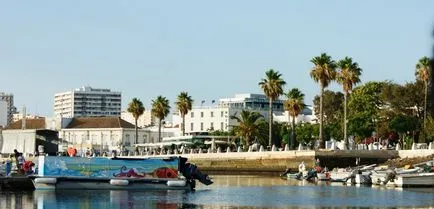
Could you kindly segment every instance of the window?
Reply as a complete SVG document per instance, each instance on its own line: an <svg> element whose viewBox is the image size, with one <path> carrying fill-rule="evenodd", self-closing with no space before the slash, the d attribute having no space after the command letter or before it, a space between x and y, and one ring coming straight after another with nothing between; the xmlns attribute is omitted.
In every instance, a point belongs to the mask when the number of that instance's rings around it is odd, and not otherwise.
<svg viewBox="0 0 434 209"><path fill-rule="evenodd" d="M203 123L201 123L201 127L200 129L202 132L203 128Z"/></svg>
<svg viewBox="0 0 434 209"><path fill-rule="evenodd" d="M201 112L201 118L205 117L204 116L204 112Z"/></svg>
<svg viewBox="0 0 434 209"><path fill-rule="evenodd" d="M210 129L213 130L214 130L214 125L212 121L210 124Z"/></svg>
<svg viewBox="0 0 434 209"><path fill-rule="evenodd" d="M213 112L210 112L211 117L215 117L214 116Z"/></svg>
<svg viewBox="0 0 434 209"><path fill-rule="evenodd" d="M190 128L192 132L194 129L194 124L192 123L190 124L191 128Z"/></svg>
<svg viewBox="0 0 434 209"><path fill-rule="evenodd" d="M222 110L221 112L221 117L225 116L224 115L224 112Z"/></svg>
<svg viewBox="0 0 434 209"><path fill-rule="evenodd" d="M191 112L191 118L195 117L194 116L194 112Z"/></svg>
<svg viewBox="0 0 434 209"><path fill-rule="evenodd" d="M221 121L220 128L223 132L224 127L224 123L222 122Z"/></svg>

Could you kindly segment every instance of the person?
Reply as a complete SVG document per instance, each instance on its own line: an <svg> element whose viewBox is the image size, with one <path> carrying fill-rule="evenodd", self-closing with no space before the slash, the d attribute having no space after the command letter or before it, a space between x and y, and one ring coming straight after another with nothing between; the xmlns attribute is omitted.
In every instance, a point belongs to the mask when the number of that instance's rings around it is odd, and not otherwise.
<svg viewBox="0 0 434 209"><path fill-rule="evenodd" d="M18 161L19 169L21 169L23 167L25 160L22 153L19 153L19 155L17 159Z"/></svg>

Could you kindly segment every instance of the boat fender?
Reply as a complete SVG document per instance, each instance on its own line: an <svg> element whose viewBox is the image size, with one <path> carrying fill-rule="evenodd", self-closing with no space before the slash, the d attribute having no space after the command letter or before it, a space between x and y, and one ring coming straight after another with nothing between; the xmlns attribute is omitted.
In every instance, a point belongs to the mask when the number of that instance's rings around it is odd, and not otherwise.
<svg viewBox="0 0 434 209"><path fill-rule="evenodd" d="M120 179L111 179L110 182L111 185L124 186L128 185L129 183L129 181L128 180Z"/></svg>
<svg viewBox="0 0 434 209"><path fill-rule="evenodd" d="M48 184L55 184L57 183L57 179L55 178L35 178L35 183Z"/></svg>
<svg viewBox="0 0 434 209"><path fill-rule="evenodd" d="M180 180L174 181L176 180L170 180L172 181L167 181L167 186L172 187L181 187L186 186L186 181Z"/></svg>

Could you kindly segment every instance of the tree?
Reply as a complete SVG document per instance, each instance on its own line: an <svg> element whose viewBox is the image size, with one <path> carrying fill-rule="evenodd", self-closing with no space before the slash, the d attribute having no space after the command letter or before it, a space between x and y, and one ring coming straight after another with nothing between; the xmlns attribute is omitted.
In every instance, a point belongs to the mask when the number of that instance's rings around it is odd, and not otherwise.
<svg viewBox="0 0 434 209"><path fill-rule="evenodd" d="M317 124L313 124L306 123L302 124L298 124L295 128L297 137L297 141L305 145L309 144L315 139L314 136L318 134L319 130L319 125Z"/></svg>
<svg viewBox="0 0 434 209"><path fill-rule="evenodd" d="M344 99L344 95L340 92L336 92L328 90L325 90L323 94L323 124L325 125L340 122L341 120L340 114L338 114L342 108L343 103ZM315 96L313 101L314 107L315 111L316 110L320 109L320 98L319 96ZM316 117L319 118L320 116L319 112L315 112Z"/></svg>
<svg viewBox="0 0 434 209"><path fill-rule="evenodd" d="M142 102L138 99L137 98L133 98L131 102L128 104L128 108L127 111L132 114L133 117L135 121L135 144L139 143L138 142L138 126L137 122L139 117L143 114L145 109Z"/></svg>
<svg viewBox="0 0 434 209"><path fill-rule="evenodd" d="M152 109L151 111L153 116L157 118L158 118L159 123L158 124L158 141L162 140L161 139L161 130L162 120L169 114L170 108L169 104L169 100L164 97L160 96L159 96L154 100L152 100Z"/></svg>
<svg viewBox="0 0 434 209"><path fill-rule="evenodd" d="M394 117L389 124L389 126L391 129L391 130L395 131L400 134L401 134L401 139L404 140L407 132L410 132L418 128L419 124L419 120L416 118L412 116L400 115L398 115Z"/></svg>
<svg viewBox="0 0 434 209"><path fill-rule="evenodd" d="M324 90L330 83L330 82L334 80L336 75L336 65L335 61L332 60L331 56L327 55L326 53L322 53L320 56L314 57L311 61L314 65L314 66L310 73L311 78L320 85L320 118L319 122L320 126L319 132L320 148L324 148L325 144L324 145L323 130L323 94Z"/></svg>
<svg viewBox="0 0 434 209"><path fill-rule="evenodd" d="M246 110L242 110L239 116L234 115L230 116L230 119L235 120L239 124L232 127L234 131L236 136L241 137L244 143L244 144L248 146L253 140L261 134L261 120L263 120L263 116L259 113Z"/></svg>
<svg viewBox="0 0 434 209"><path fill-rule="evenodd" d="M284 108L289 112L289 114L292 118L291 126L292 130L291 135L291 139L290 148L293 149L295 148L295 139L296 135L295 130L295 118L300 114L301 114L305 106L304 101L304 97L305 95L297 88L292 88L286 95L287 99L284 104Z"/></svg>
<svg viewBox="0 0 434 209"><path fill-rule="evenodd" d="M426 127L427 109L427 108L428 86L432 71L430 63L430 59L427 57L422 57L418 62L416 65L416 71L415 76L416 74L417 79L423 81L424 85L424 96L425 94L424 101L424 110L423 125L424 129Z"/></svg>
<svg viewBox="0 0 434 209"><path fill-rule="evenodd" d="M273 102L279 98L279 96L283 94L283 87L286 83L282 78L282 74L281 74L277 71L271 69L265 72L266 76L266 77L262 79L259 83L259 85L263 90L265 94L269 100L269 143L270 149L273 145L272 140L272 135L273 113Z"/></svg>
<svg viewBox="0 0 434 209"><path fill-rule="evenodd" d="M182 126L181 124L182 134L184 137L185 133L185 116L192 108L193 99L189 96L187 92L182 92L178 95L176 103L175 104L182 118Z"/></svg>
<svg viewBox="0 0 434 209"><path fill-rule="evenodd" d="M349 115L348 124L348 130L356 136L361 137L369 137L376 128L377 122L380 118L379 113L380 109L384 109L384 103L381 98L381 92L384 85L386 85L386 82L368 82L363 85L356 87L353 91L349 98L348 107L352 110Z"/></svg>
<svg viewBox="0 0 434 209"><path fill-rule="evenodd" d="M348 93L352 90L354 85L360 82L360 77L362 70L363 69L359 68L359 67L357 62L353 62L352 58L346 57L345 58L341 60L337 63L338 67L340 70L337 74L336 79L339 84L342 85L344 93L344 121L343 125L344 129L344 141L347 149L348 148L347 127L347 103Z"/></svg>

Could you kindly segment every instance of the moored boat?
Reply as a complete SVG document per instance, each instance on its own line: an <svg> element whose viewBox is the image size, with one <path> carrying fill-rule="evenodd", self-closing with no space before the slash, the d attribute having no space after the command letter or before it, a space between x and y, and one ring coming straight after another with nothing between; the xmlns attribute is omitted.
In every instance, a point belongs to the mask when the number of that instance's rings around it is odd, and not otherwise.
<svg viewBox="0 0 434 209"><path fill-rule="evenodd" d="M416 173L412 174L401 174L396 176L395 180L395 184L399 187L434 187L434 173Z"/></svg>
<svg viewBox="0 0 434 209"><path fill-rule="evenodd" d="M193 190L195 187L195 179L206 185L213 183L207 175L201 173L195 165L186 162L186 158L179 157L161 158L92 158L70 157L46 156L39 156L39 171L33 182L36 190L56 190L79 189L110 190Z"/></svg>

